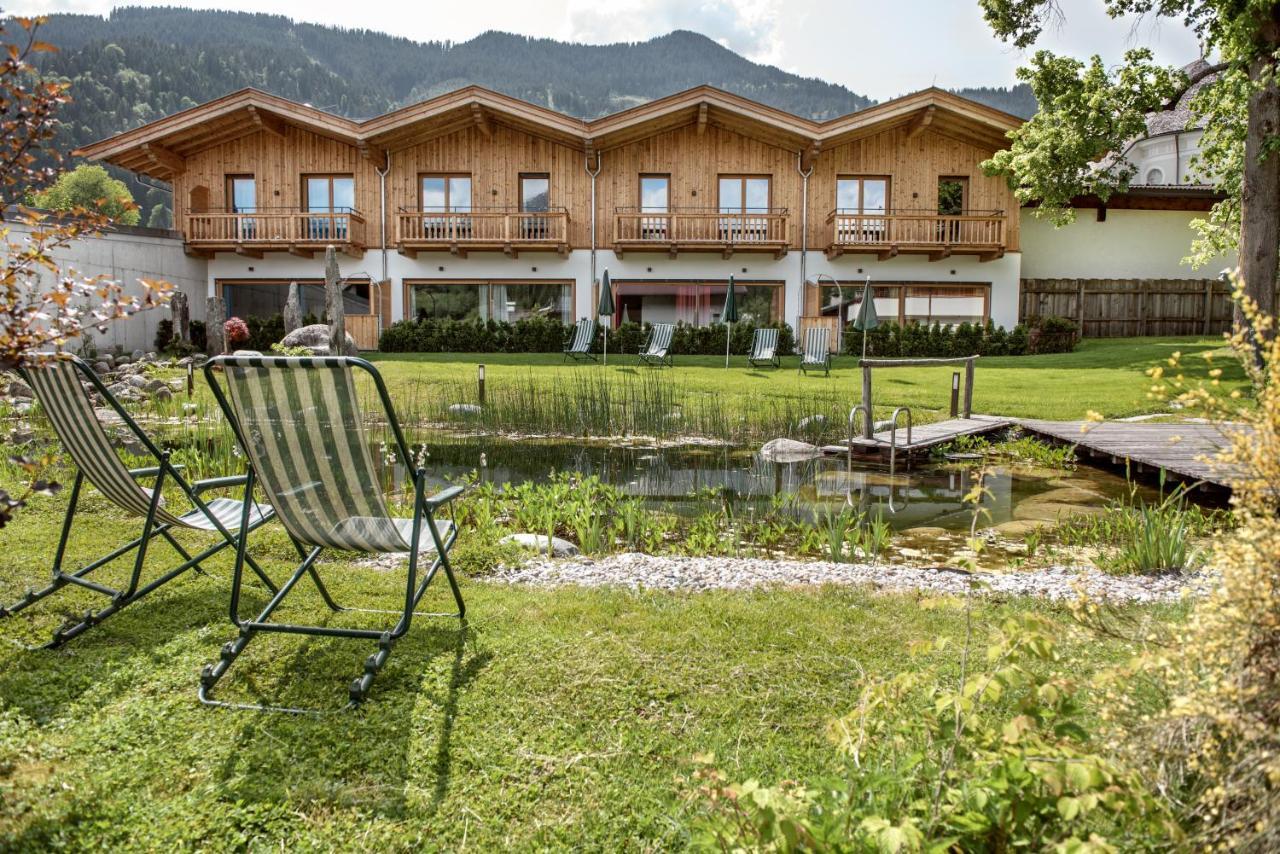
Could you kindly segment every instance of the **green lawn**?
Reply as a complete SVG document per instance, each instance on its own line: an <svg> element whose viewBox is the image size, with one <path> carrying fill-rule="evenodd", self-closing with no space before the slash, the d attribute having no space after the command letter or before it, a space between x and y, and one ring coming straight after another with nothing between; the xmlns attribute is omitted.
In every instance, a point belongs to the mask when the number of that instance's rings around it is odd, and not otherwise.
<svg viewBox="0 0 1280 854"><path fill-rule="evenodd" d="M697 753L710 752L733 779L808 778L836 770L823 726L852 703L860 673L881 674L919 665L906 653L913 640L964 633L957 608L923 608L916 598L837 589L679 595L579 590L530 590L464 579L471 617L465 634L450 620L420 621L394 651L362 711L307 719L205 708L196 703L197 673L235 633L226 620L228 560L211 562L208 575L183 578L57 651L26 651L15 642L45 639L62 617L91 603L86 591L70 591L0 625L0 850L228 848L515 848L663 849L683 846L692 810L677 781ZM228 696L319 705L339 704L371 644L268 636L251 646L224 682ZM0 598L9 601L42 578L56 533L63 498L40 498L0 535ZM339 561L321 567L337 598L356 607L394 607L400 574L356 569ZM72 555L84 557L131 528L96 495L72 543ZM1064 659L1078 676L1132 652L1112 641L1068 639ZM254 538L256 551L275 575L285 572L292 551L276 525ZM977 608L978 639L1007 609L1050 608L1023 602ZM309 590L289 612L301 620L326 620L328 613ZM429 594L423 606L435 610L449 604L444 587ZM955 651L933 661L953 673Z"/></svg>
<svg viewBox="0 0 1280 854"><path fill-rule="evenodd" d="M1071 354L981 358L977 364L973 406L977 413L1049 419L1079 419L1092 409L1110 418L1162 411L1166 407L1146 398L1150 383L1142 372L1178 351L1184 354L1188 378L1205 378L1208 369L1198 354L1224 347L1221 337L1189 337L1158 339L1088 339ZM847 409L860 400L861 372L854 357L836 357L830 377L798 374L796 358L784 359L782 369L751 369L742 357L734 357L728 370L721 356L680 356L676 368L663 373L689 400L709 399L727 415L756 412L765 403L802 412L808 402L818 408L830 401ZM395 398L397 390L416 400L431 396L430 386L444 383L469 392L474 388L477 363L485 363L489 397L501 396L505 387L535 382L550 388L592 371L620 382L658 370L636 366L634 355L611 356L607 368L590 363L564 365L557 355L461 354L370 354L387 379ZM887 416L894 406L911 406L918 421L941 417L948 408L952 366L877 370L874 390L877 412ZM1220 359L1225 385L1244 385L1243 372L1228 359Z"/></svg>

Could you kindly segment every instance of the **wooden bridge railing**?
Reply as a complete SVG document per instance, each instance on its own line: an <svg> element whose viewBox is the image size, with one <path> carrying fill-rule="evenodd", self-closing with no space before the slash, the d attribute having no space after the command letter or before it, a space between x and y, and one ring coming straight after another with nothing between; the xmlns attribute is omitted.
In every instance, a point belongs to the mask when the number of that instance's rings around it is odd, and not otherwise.
<svg viewBox="0 0 1280 854"><path fill-rule="evenodd" d="M874 433L872 411L872 372L873 368L916 367L935 366L949 364L965 364L965 374L963 396L963 419L971 418L975 362L979 355L966 357L944 358L871 359L863 359L860 364L862 371L862 397L861 404L865 409L864 438L871 439ZM953 385L953 393L959 390Z"/></svg>

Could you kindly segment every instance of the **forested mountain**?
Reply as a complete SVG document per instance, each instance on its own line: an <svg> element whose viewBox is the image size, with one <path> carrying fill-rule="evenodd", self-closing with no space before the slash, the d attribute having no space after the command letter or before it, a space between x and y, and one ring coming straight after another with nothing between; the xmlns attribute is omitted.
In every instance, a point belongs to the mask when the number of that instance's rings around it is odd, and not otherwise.
<svg viewBox="0 0 1280 854"><path fill-rule="evenodd" d="M592 118L706 83L802 116L825 119L862 109L873 102L841 86L754 63L699 34L680 30L644 42L609 45L583 45L489 31L467 42L416 42L383 33L299 23L274 15L167 8L122 8L105 18L83 15L52 15L40 36L60 49L40 60L45 72L71 80L73 104L64 111L65 133L59 143L67 150L250 85L350 117L367 117L473 83L583 118ZM1004 89L957 90L961 94L1025 116L1035 109L1027 88ZM161 223L163 211L152 217L149 210L163 202L163 192L129 182L143 209L143 222Z"/></svg>

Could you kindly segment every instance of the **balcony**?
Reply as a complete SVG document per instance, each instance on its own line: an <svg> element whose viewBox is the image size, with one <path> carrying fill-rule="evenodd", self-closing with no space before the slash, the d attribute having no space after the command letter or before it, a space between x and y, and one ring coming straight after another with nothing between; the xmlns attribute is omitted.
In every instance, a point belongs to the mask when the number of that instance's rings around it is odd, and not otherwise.
<svg viewBox="0 0 1280 854"><path fill-rule="evenodd" d="M260 259L265 252L287 252L304 257L312 257L315 252L321 252L329 245L334 245L337 250L353 257L361 257L366 249L366 220L355 210L307 212L290 209L261 208L253 212L204 211L187 214L185 220L186 249L190 254L203 255L226 251Z"/></svg>
<svg viewBox="0 0 1280 854"><path fill-rule="evenodd" d="M826 219L828 235L826 253L829 259L848 253L875 254L882 261L899 254L925 254L933 262L955 254L977 255L982 262L1002 257L1006 248L1006 218L1003 211L966 211L960 214L940 214L928 211L901 211L889 214L852 213L835 209Z"/></svg>
<svg viewBox="0 0 1280 854"><path fill-rule="evenodd" d="M418 252L448 252L463 257L474 251L500 251L514 258L522 251L554 251L565 257L569 252L568 231L568 211L562 207L544 211L530 212L507 209L472 208L465 211L445 211L401 208L396 217L396 243L399 253L415 258Z"/></svg>
<svg viewBox="0 0 1280 854"><path fill-rule="evenodd" d="M614 250L620 259L627 252L668 252L673 258L681 251L706 252L721 252L726 259L736 252L768 252L779 258L785 255L788 247L787 231L788 217L786 208L746 212L724 212L714 209L698 208L675 209L668 212L642 212L635 208L618 208L615 213Z"/></svg>

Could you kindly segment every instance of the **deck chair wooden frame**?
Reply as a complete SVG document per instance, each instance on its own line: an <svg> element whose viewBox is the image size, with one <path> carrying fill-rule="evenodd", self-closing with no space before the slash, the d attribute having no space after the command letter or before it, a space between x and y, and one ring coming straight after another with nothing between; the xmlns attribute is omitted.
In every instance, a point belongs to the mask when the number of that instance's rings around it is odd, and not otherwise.
<svg viewBox="0 0 1280 854"><path fill-rule="evenodd" d="M346 710L362 702L396 641L408 632L414 616L465 617L465 605L447 555L457 536L451 503L464 489L455 486L426 497L426 471L417 464L405 440L383 380L373 364L355 357L294 358L221 356L206 363L205 374L249 461L247 491L260 484L302 561L269 602L253 619L241 618L239 606L245 542L241 540L233 575L229 614L240 635L223 647L219 661L203 668L198 698L207 705L299 713L317 710L227 702L215 699L212 691L247 645L258 635L267 632L374 640L378 649L366 659L363 672L350 683ZM403 609L379 611L341 607L334 601L315 566L324 549L377 553L409 553ZM391 518L373 466L354 380L355 369L371 376L394 439L394 453L411 474L414 486L413 519ZM309 577L330 610L389 614L398 618L391 627L360 629L272 622L271 616L303 577ZM458 609L456 614L418 614L415 609L439 570L443 569ZM419 563L424 550L435 553L430 565L419 581ZM448 506L451 519L442 523L436 519L436 511Z"/></svg>
<svg viewBox="0 0 1280 854"><path fill-rule="evenodd" d="M589 318L583 318L577 322L572 340L563 352L565 361L571 358L576 362L586 360L597 361L597 357L590 350L596 334L596 321Z"/></svg>
<svg viewBox="0 0 1280 854"><path fill-rule="evenodd" d="M780 367L780 359L777 351L779 330L773 327L762 327L754 330L751 351L747 361L753 368L768 364L775 368Z"/></svg>
<svg viewBox="0 0 1280 854"><path fill-rule="evenodd" d="M829 376L831 357L829 346L829 330L825 327L810 327L805 332L800 369L805 375L811 370L815 371L820 369L824 372L824 376Z"/></svg>
<svg viewBox="0 0 1280 854"><path fill-rule="evenodd" d="M658 367L665 366L670 367L674 365L670 350L674 333L674 324L668 323L655 323L651 327L647 342L645 346L638 355L640 363Z"/></svg>
<svg viewBox="0 0 1280 854"><path fill-rule="evenodd" d="M227 547L240 547L245 539L238 532L251 531L272 519L270 507L251 505L247 492L243 500L217 498L207 501L202 497L206 492L248 485L246 475L187 482L181 473L182 467L171 463L169 452L159 449L86 363L72 356L36 358L18 370L32 390L77 469L53 561L51 582L40 590L30 590L15 604L0 608L0 618L9 617L64 588L76 585L107 597L108 605L64 622L47 646L60 646L191 569ZM81 494L86 480L118 508L143 520L142 532L131 541L72 571L62 569ZM129 469L120 461L95 411L81 378L88 383L121 421L132 437L156 462L153 466ZM142 584L143 569L151 540L161 536L180 555L182 563L148 583ZM136 550L128 585L120 589L90 579L94 571ZM174 537L174 530L217 532L221 541L193 555ZM178 515L164 506L163 489L169 484L178 487L190 502L193 509ZM273 592L277 589L262 569L246 554L243 559ZM153 479L148 488L138 482Z"/></svg>

